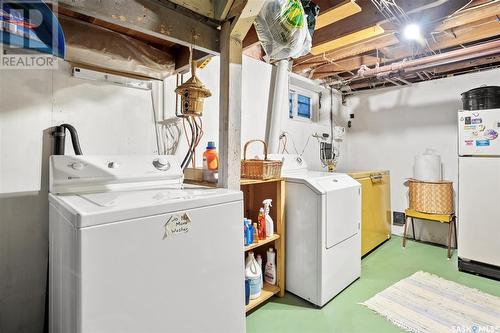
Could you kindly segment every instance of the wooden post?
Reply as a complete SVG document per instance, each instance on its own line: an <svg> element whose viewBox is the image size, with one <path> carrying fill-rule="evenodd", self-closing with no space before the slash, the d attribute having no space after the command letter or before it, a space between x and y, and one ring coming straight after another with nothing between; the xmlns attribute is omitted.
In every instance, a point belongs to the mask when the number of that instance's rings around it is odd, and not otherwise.
<svg viewBox="0 0 500 333"><path fill-rule="evenodd" d="M240 189L240 171L241 149L241 99L242 87L241 83L242 73L242 42L231 36L231 22L227 21L222 24L221 33L220 80L220 99L219 128L219 156L220 161L219 170L219 187L234 189Z"/></svg>
<svg viewBox="0 0 500 333"><path fill-rule="evenodd" d="M219 176L218 187L240 190L241 131L242 55L242 41L264 4L265 0L237 0L233 3L227 19L221 26L220 41L220 97L219 130Z"/></svg>

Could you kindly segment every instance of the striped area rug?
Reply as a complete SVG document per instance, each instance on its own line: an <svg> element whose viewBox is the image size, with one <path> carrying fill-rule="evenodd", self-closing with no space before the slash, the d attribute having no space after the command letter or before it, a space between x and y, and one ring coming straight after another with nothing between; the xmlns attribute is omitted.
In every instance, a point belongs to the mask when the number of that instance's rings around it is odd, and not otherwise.
<svg viewBox="0 0 500 333"><path fill-rule="evenodd" d="M487 333L500 332L500 298L479 291L425 272L418 272L400 281L374 296L362 304L383 316L404 330L417 333L442 333L446 332L467 333Z"/></svg>

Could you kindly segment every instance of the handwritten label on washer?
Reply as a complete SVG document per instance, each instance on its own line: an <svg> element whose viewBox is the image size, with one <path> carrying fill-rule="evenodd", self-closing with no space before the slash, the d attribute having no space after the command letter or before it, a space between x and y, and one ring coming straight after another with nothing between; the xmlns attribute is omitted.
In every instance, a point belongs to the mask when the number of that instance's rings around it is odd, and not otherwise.
<svg viewBox="0 0 500 333"><path fill-rule="evenodd" d="M171 215L168 219L164 226L164 234L163 239L165 239L172 236L189 232L191 230L192 222L190 218L187 214L188 213L179 214Z"/></svg>

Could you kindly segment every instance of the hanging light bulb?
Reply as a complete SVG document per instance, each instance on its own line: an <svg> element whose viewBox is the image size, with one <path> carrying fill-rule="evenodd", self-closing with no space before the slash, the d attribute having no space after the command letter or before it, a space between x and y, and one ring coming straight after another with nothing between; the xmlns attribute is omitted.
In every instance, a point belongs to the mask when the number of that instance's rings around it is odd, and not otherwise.
<svg viewBox="0 0 500 333"><path fill-rule="evenodd" d="M409 23L411 24L406 25L403 32L404 37L408 40L420 40L422 37L421 30L419 25L414 23Z"/></svg>

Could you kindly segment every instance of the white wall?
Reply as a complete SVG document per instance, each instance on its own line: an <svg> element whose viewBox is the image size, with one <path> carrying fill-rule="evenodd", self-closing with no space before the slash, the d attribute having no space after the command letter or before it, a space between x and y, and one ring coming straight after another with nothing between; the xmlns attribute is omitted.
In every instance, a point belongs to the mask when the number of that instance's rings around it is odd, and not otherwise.
<svg viewBox="0 0 500 333"><path fill-rule="evenodd" d="M242 78L242 127L241 131L242 153L244 144L251 139L257 139L266 140L266 127L272 106L272 82L274 66L243 55ZM201 167L202 155L209 140L218 142L219 92L219 57L214 57L206 67L197 71L197 75L205 85L212 92L212 96L205 100L205 104L203 118L205 134L196 151L197 161L197 167ZM288 104L281 110L282 124L282 131L290 132L300 153L305 146L308 137L315 133L330 132L329 118L330 100L328 90L323 97L321 110L317 110L315 121L303 121L288 118ZM175 77L169 77L165 82L165 99L166 105L165 110L167 118L174 115L175 105ZM304 157L311 167L318 170L322 169L319 159L319 146L316 140L311 138L307 147L304 152ZM248 158L252 158L256 155L262 154L262 146L254 142L248 149ZM180 159L187 147L184 136L177 152ZM289 153L294 153L293 146L289 139L288 146ZM185 81L190 77L186 74Z"/></svg>
<svg viewBox="0 0 500 333"><path fill-rule="evenodd" d="M70 67L67 63L61 62L58 70L34 70L2 71L0 79L0 171L5 180L4 188L30 193L7 194L0 197L0 332L43 332L47 267L48 241L48 171L47 164L51 146L50 127L66 122L74 125L79 132L82 149L85 154L152 154L157 152L153 123L153 116L150 92L103 83L83 80L72 77ZM68 134L66 147L68 155L73 153ZM153 84L157 90L161 84L157 81Z"/></svg>
<svg viewBox="0 0 500 333"><path fill-rule="evenodd" d="M461 93L484 84L491 85L499 85L500 69L487 71L414 84L410 87L377 90L349 98L347 104L337 116L340 122L346 123L349 111L355 114L352 127L347 133L346 146L347 162L341 169L352 170L388 169L391 173L391 190L392 210L403 211L407 207L406 188L402 185L406 178L412 177L413 157L428 148L435 149L441 155L444 169L444 178L453 181L456 191L458 168L456 127L457 111L461 106ZM426 222L421 228L416 226L418 238L420 232L424 240L446 244L446 226ZM392 232L402 234L401 227L394 227Z"/></svg>

